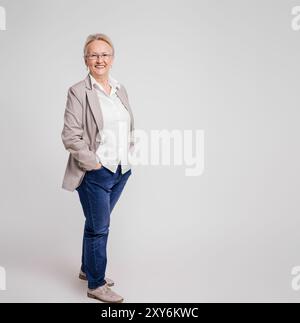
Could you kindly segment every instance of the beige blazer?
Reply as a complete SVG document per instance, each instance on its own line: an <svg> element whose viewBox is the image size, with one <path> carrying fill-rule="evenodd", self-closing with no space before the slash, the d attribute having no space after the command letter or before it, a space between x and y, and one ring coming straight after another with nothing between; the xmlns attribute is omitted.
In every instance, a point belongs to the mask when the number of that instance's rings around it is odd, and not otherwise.
<svg viewBox="0 0 300 323"><path fill-rule="evenodd" d="M67 100L64 116L64 124L61 136L65 149L70 152L62 184L62 188L73 192L80 184L86 172L95 168L97 163L96 156L96 152L102 140L99 131L103 130L103 118L99 102L96 91L92 86L89 75L85 79L70 87L68 91ZM129 104L128 96L125 88L122 84L116 93L128 111L131 119L130 134L130 146L134 147L134 139L133 135L134 127L134 120L131 108Z"/></svg>

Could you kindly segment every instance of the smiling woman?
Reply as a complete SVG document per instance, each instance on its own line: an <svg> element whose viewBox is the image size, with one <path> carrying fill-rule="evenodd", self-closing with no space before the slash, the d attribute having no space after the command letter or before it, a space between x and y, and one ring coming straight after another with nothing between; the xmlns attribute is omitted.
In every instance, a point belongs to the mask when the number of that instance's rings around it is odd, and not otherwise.
<svg viewBox="0 0 300 323"><path fill-rule="evenodd" d="M98 82L102 85L107 93L108 95L110 92L110 88L108 80L108 75L109 71L112 67L112 65L114 58L114 47L110 39L106 35L100 34L90 35L87 39L84 48L84 55L85 63L91 74L95 79Z"/></svg>
<svg viewBox="0 0 300 323"><path fill-rule="evenodd" d="M122 302L124 298L109 288L114 285L113 281L105 276L107 259L106 248L110 223L110 215L120 196L131 173L131 168L127 154L134 145L133 137L134 125L133 115L129 104L127 92L124 86L109 74L114 58L114 48L110 38L102 33L88 36L84 48L84 60L90 74L83 80L77 83L69 89L64 118L64 126L61 136L65 147L70 153L63 181L63 188L70 191L77 190L85 218L85 222L82 253L82 260L79 278L88 281L88 297L107 302Z"/></svg>

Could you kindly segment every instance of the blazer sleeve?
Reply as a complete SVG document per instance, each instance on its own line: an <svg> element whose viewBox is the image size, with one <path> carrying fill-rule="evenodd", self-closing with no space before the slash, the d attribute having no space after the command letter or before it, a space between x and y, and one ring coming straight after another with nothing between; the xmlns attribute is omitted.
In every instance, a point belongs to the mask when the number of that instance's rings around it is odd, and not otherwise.
<svg viewBox="0 0 300 323"><path fill-rule="evenodd" d="M135 133L135 129L133 113L129 102L129 99L127 91L124 85L123 86L124 92L126 96L127 100L129 104L129 109L131 110L132 118L133 118L132 123L133 121L132 129L130 133L130 150L132 151L135 147L135 143L136 141L134 131Z"/></svg>
<svg viewBox="0 0 300 323"><path fill-rule="evenodd" d="M83 130L82 109L82 105L75 92L71 87L68 91L66 106L64 114L64 124L63 129L61 135L62 141L66 150L70 152L70 153L78 162L79 167L86 171L91 170L96 168L97 162L96 153L90 150L87 144L83 139Z"/></svg>

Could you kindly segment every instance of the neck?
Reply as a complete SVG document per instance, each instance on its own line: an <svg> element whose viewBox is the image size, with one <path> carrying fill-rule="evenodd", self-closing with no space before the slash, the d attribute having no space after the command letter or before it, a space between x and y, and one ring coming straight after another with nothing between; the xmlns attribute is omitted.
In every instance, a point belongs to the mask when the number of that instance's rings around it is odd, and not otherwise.
<svg viewBox="0 0 300 323"><path fill-rule="evenodd" d="M101 84L101 85L105 87L109 85L109 80L108 75L98 76L92 75L97 82Z"/></svg>

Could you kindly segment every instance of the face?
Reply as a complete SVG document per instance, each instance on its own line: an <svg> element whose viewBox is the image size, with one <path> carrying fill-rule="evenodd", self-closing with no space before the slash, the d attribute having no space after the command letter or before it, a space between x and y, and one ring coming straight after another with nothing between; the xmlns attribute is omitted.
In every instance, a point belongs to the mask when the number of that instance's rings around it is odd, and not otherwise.
<svg viewBox="0 0 300 323"><path fill-rule="evenodd" d="M105 41L99 40L95 40L88 45L87 50L87 56L85 59L86 64L88 67L93 77L97 79L97 78L105 76L108 77L109 72L113 62L113 56L105 56L106 55L112 55L113 52L111 47ZM104 55L103 57L100 57L101 54Z"/></svg>

